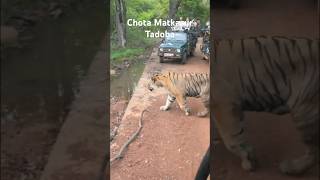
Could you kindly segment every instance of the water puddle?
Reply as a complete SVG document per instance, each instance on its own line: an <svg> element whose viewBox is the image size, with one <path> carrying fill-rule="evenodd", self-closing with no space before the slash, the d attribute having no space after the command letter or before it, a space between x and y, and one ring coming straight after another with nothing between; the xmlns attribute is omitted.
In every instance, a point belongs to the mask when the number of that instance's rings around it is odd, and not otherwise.
<svg viewBox="0 0 320 180"><path fill-rule="evenodd" d="M122 72L119 76L113 77L111 78L111 82L110 87L111 97L121 97L121 98L126 100L130 100L131 97L134 90L137 85L140 78L143 72L145 65L145 60L141 59L140 59L135 62L131 64L131 66L127 69L122 71Z"/></svg>

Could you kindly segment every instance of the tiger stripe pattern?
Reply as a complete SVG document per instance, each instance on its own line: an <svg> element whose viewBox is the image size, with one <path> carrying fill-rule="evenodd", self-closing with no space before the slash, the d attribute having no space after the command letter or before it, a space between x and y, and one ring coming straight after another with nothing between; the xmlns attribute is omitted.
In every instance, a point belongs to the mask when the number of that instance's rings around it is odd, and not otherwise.
<svg viewBox="0 0 320 180"><path fill-rule="evenodd" d="M167 100L165 105L160 107L160 110L165 111L169 110L172 103L176 100L180 108L180 109L184 111L186 115L190 115L191 110L188 106L186 102L186 97L193 97L200 98L206 108L202 111L197 113L198 116L202 117L206 116L209 112L209 89L210 85L209 74L203 73L182 73L168 72L163 74L156 74L152 76L148 85L149 90L151 91L155 88L151 87L154 85L157 87L164 87L168 92Z"/></svg>
<svg viewBox="0 0 320 180"><path fill-rule="evenodd" d="M319 146L319 78L319 39L312 39L295 37L291 38L278 36L261 36L235 40L222 40L214 42L214 59L212 62L212 78L211 82L214 86L212 93L212 101L211 110L215 117L215 124L228 150L234 153L240 157L242 161L242 167L247 170L254 170L256 166L256 160L252 146L247 142L245 131L242 125L242 121L244 117L243 111L261 111L279 114L291 113L294 122L297 128L302 134L302 139L308 150L305 154L295 159L283 161L280 165L280 169L283 173L293 175L300 174L309 169L318 162Z"/></svg>

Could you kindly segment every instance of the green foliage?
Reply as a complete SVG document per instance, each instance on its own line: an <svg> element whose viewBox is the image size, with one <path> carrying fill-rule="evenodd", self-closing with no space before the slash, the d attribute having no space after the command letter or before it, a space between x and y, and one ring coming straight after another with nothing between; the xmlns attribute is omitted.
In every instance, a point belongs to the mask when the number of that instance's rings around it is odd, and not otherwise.
<svg viewBox="0 0 320 180"><path fill-rule="evenodd" d="M148 38L147 39L146 34L142 29L138 28L130 28L127 33L127 46L130 47L134 47L149 48L149 47L154 45L158 40L159 39L152 38Z"/></svg>
<svg viewBox="0 0 320 180"><path fill-rule="evenodd" d="M114 62L119 62L125 58L131 59L129 58L131 58L139 55L143 53L144 49L142 48L121 48L123 49L114 50L112 51L111 58Z"/></svg>
<svg viewBox="0 0 320 180"><path fill-rule="evenodd" d="M186 16L187 18L188 16L191 21L194 18L199 18L201 22L201 25L204 25L210 18L210 1L208 0L182 0L176 16L179 17L183 17L185 21Z"/></svg>
<svg viewBox="0 0 320 180"><path fill-rule="evenodd" d="M149 20L151 21L154 19L164 18L168 15L168 10L169 0L125 0L126 6L127 11L126 12L127 19L145 20ZM116 31L115 22L115 0L111 0L110 4L111 16L111 28L112 32ZM130 29L135 27L127 27L127 30L130 31ZM147 28L151 30L154 29L151 27Z"/></svg>
<svg viewBox="0 0 320 180"><path fill-rule="evenodd" d="M129 59L142 54L146 51L144 50L153 46L159 40L152 38L147 38L144 30L148 29L152 31L159 27L127 27L127 39L126 48L119 48L117 45L117 40L115 22L115 0L111 0L111 28L112 32L111 39L111 59L114 63L118 63L125 59ZM163 3L168 4L168 0L128 0L130 1L125 1L126 5L127 12L126 13L127 19L146 20L152 20L156 18L164 18L167 14L167 4L165 7Z"/></svg>
<svg viewBox="0 0 320 180"><path fill-rule="evenodd" d="M155 18L163 18L167 16L168 10L168 0L130 0L125 2L127 2L127 18L132 18L140 20L151 20Z"/></svg>
<svg viewBox="0 0 320 180"><path fill-rule="evenodd" d="M127 29L127 42L126 47L131 48L136 48L138 47L146 49L154 45L160 39L152 38L148 38L147 39L146 34L143 29L135 27L134 27ZM116 43L117 39L115 31L111 36L111 48L112 50L116 49L120 49L119 48Z"/></svg>
<svg viewBox="0 0 320 180"><path fill-rule="evenodd" d="M146 38L145 32L142 30L138 28L129 28L127 32L127 44L126 48L119 48L117 45L115 38L116 38L116 34L115 33L112 35L112 39L115 39L111 41L111 61L116 64L120 63L125 59L129 60L135 57L143 54L147 52L145 50L150 48L154 46L158 39L152 38Z"/></svg>
<svg viewBox="0 0 320 180"><path fill-rule="evenodd" d="M147 38L146 35L145 30L158 31L164 31L164 27L131 27L127 26L127 41L126 48L121 49L116 45L117 40L115 22L115 0L111 0L110 4L111 16L111 49L112 47L111 56L112 60L116 61L141 54L145 51L143 50L154 46L158 39L151 38ZM127 19L146 20L153 21L153 19L166 19L168 15L169 7L169 0L125 0L127 10L126 15ZM202 25L209 20L209 13L210 9L209 4L210 4L209 0L182 0L179 8L176 17L183 17L184 21L187 16L191 21L191 18L200 18Z"/></svg>

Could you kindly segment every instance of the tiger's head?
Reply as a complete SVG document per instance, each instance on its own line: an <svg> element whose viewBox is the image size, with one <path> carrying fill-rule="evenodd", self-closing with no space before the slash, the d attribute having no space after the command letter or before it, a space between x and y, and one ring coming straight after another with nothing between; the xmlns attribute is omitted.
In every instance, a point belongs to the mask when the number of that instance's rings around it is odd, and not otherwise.
<svg viewBox="0 0 320 180"><path fill-rule="evenodd" d="M152 91L156 88L163 87L164 78L165 79L167 78L166 75L159 73L152 75L148 84L147 87L150 91Z"/></svg>

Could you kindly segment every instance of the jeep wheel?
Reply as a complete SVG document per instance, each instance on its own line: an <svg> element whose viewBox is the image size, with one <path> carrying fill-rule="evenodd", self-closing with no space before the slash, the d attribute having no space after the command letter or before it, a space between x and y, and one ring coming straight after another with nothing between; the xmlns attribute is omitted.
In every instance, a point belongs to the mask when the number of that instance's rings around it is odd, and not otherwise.
<svg viewBox="0 0 320 180"><path fill-rule="evenodd" d="M189 55L192 56L194 56L195 49L193 49L191 50Z"/></svg>
<svg viewBox="0 0 320 180"><path fill-rule="evenodd" d="M162 63L164 62L164 57L162 56L159 57L159 62Z"/></svg>
<svg viewBox="0 0 320 180"><path fill-rule="evenodd" d="M184 52L184 53L181 60L181 64L185 64L187 60L187 52Z"/></svg>

